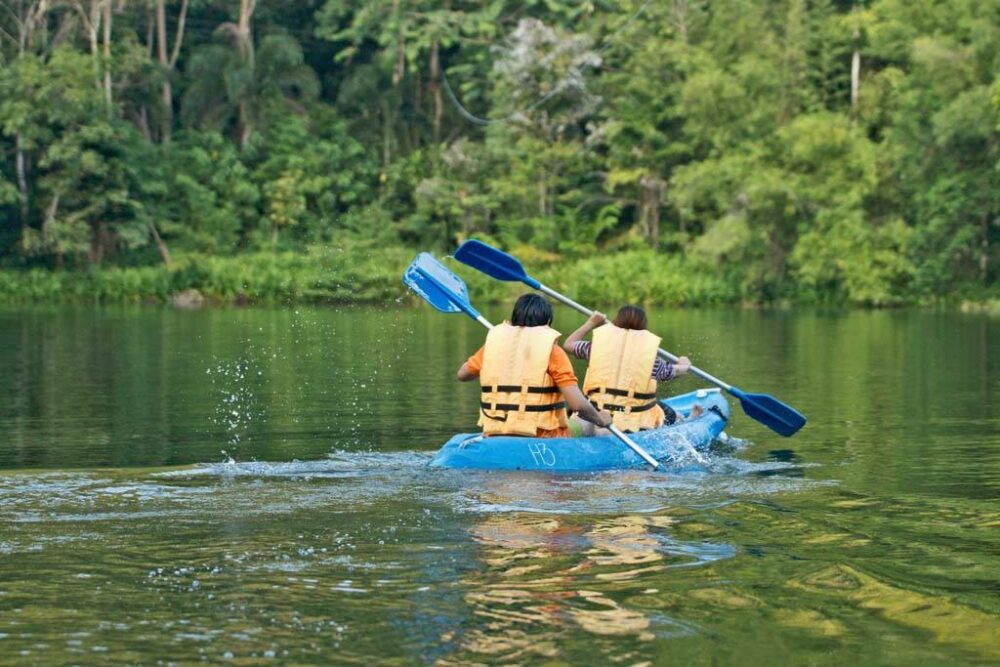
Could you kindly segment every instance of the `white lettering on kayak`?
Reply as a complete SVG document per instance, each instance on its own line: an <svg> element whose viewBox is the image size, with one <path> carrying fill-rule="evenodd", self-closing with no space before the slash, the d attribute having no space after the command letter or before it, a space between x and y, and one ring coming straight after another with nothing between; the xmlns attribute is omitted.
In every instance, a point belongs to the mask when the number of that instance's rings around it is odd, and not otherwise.
<svg viewBox="0 0 1000 667"><path fill-rule="evenodd" d="M545 443L529 443L528 447L536 465L543 465L551 467L555 464L556 460L554 452L548 449Z"/></svg>

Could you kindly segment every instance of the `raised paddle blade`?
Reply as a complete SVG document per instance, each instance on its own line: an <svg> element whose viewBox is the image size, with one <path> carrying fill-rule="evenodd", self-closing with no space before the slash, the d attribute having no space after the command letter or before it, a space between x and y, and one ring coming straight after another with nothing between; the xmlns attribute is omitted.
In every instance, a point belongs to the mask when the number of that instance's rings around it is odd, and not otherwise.
<svg viewBox="0 0 1000 667"><path fill-rule="evenodd" d="M424 252L419 254L403 274L403 282L415 292L439 311L447 313L464 312L474 318L479 318L479 313L471 305L467 287L463 281L429 253Z"/></svg>
<svg viewBox="0 0 1000 667"><path fill-rule="evenodd" d="M462 244L454 255L456 259L497 279L505 281L520 281L552 297L588 316L594 312L544 285L527 274L518 259L479 240L470 240ZM804 416L789 406L768 395L762 394L748 394L692 366L691 373L731 393L740 400L745 413L785 437L791 436L803 427L807 420ZM676 361L677 357L661 349L659 355L671 361Z"/></svg>
<svg viewBox="0 0 1000 667"><path fill-rule="evenodd" d="M463 243L454 254L455 259L484 273L499 280L523 282L534 289L539 289L542 284L528 275L519 261L509 254L477 240L470 240Z"/></svg>
<svg viewBox="0 0 1000 667"><path fill-rule="evenodd" d="M806 424L806 417L791 407L769 395L763 394L746 393L734 387L729 392L738 398L744 411L747 415L768 427L780 435L787 437L792 436Z"/></svg>

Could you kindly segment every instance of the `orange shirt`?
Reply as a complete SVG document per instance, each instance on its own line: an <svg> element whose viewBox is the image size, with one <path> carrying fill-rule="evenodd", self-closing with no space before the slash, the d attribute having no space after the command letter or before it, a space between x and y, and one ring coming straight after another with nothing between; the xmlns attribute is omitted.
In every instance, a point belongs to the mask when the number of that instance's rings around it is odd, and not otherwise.
<svg viewBox="0 0 1000 667"><path fill-rule="evenodd" d="M547 371L556 387L564 387L577 384L578 380L567 354L560 346L554 345L550 354ZM481 372L485 346L482 346L478 351L466 360L467 371L477 375ZM568 428L559 428L550 430L537 429L536 437L548 438L555 437L570 437L570 432Z"/></svg>

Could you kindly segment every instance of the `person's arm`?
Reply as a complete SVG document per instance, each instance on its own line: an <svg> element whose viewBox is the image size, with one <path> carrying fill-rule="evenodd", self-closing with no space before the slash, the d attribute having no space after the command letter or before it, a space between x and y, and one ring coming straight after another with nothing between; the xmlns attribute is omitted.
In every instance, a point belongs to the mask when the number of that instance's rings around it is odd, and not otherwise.
<svg viewBox="0 0 1000 667"><path fill-rule="evenodd" d="M563 349L572 354L574 353L574 346L579 342L583 340L590 331L606 322L606 316L602 313L595 311L579 328L569 335L563 345Z"/></svg>
<svg viewBox="0 0 1000 667"><path fill-rule="evenodd" d="M677 363L671 363L659 358L655 359L652 375L653 379L663 382L671 380L681 375L685 375L689 370L691 366L690 360L686 356L678 357Z"/></svg>
<svg viewBox="0 0 1000 667"><path fill-rule="evenodd" d="M560 387L560 390L570 410L577 413L581 418L600 427L605 428L612 423L611 415L606 411L598 411L591 403L576 384Z"/></svg>
<svg viewBox="0 0 1000 667"><path fill-rule="evenodd" d="M568 409L579 414L582 419L599 426L605 427L611 423L611 415L606 412L598 412L579 388L577 379L569 359L565 351L554 344L550 357L548 371L553 383L558 387L566 402Z"/></svg>
<svg viewBox="0 0 1000 667"><path fill-rule="evenodd" d="M675 377L687 374L687 373L691 367L691 362L689 358L685 356L680 356L676 362L672 364L673 368L673 376Z"/></svg>
<svg viewBox="0 0 1000 667"><path fill-rule="evenodd" d="M478 378L481 370L485 346L482 346L477 352L467 359L465 363L459 368L456 374L458 381L465 382L471 381Z"/></svg>

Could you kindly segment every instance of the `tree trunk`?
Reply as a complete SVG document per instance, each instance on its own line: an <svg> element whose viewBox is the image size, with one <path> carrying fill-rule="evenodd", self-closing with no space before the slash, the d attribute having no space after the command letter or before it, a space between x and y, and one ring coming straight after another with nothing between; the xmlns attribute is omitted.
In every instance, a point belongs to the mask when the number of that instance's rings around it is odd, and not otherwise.
<svg viewBox="0 0 1000 667"><path fill-rule="evenodd" d="M60 195L57 191L53 196L47 209L42 224L42 245L47 247L50 241L50 229L55 220L59 205Z"/></svg>
<svg viewBox="0 0 1000 667"><path fill-rule="evenodd" d="M145 43L147 47L149 59L156 58L156 43L155 30L157 27L156 14L152 5L147 6L146 19L146 38Z"/></svg>
<svg viewBox="0 0 1000 667"><path fill-rule="evenodd" d="M104 90L108 116L111 116L113 103L112 92L111 57L111 39L112 17L112 0L104 0L102 5L103 13L103 68Z"/></svg>
<svg viewBox="0 0 1000 667"><path fill-rule="evenodd" d="M850 101L852 114L856 114L858 105L861 65L861 58L859 49L855 48L852 56L851 71L851 96ZM857 30L855 32L855 39L858 35Z"/></svg>
<svg viewBox="0 0 1000 667"><path fill-rule="evenodd" d="M19 132L15 135L16 147L16 175L18 184L22 233L22 251L23 253L25 234L29 225L30 203L27 179L27 174L26 159L23 142L23 135Z"/></svg>
<svg viewBox="0 0 1000 667"><path fill-rule="evenodd" d="M110 235L107 229L107 224L103 221L99 221L91 224L91 235L90 250L88 259L91 264L101 264L106 253L110 240Z"/></svg>
<svg viewBox="0 0 1000 667"><path fill-rule="evenodd" d="M148 141L152 141L152 133L149 125L148 110L144 103L140 108L136 118L136 124L143 136Z"/></svg>
<svg viewBox="0 0 1000 667"><path fill-rule="evenodd" d="M172 100L172 89L169 77L169 62L167 54L167 43L165 9L165 0L156 0L157 49L159 62L164 69L164 80L161 93L164 109L160 132L162 143L169 143L171 136L173 111Z"/></svg>
<svg viewBox="0 0 1000 667"><path fill-rule="evenodd" d="M157 246L161 259L164 265L169 266L171 265L171 257L167 246L159 233L155 223L150 222L150 227L151 233Z"/></svg>
<svg viewBox="0 0 1000 667"><path fill-rule="evenodd" d="M439 144L441 136L441 124L443 113L443 101L441 88L440 53L440 39L436 36L432 42L430 61L430 85L433 103L432 132L433 143ZM451 7L451 0L444 0L443 7L444 11L449 11Z"/></svg>
<svg viewBox="0 0 1000 667"><path fill-rule="evenodd" d="M91 223L90 247L88 257L88 262L91 264L100 264L102 257L102 248L100 227L101 223Z"/></svg>
<svg viewBox="0 0 1000 667"><path fill-rule="evenodd" d="M238 30L240 37L240 45L241 55L252 67L254 58L253 49L253 43L251 37L251 22L255 8L255 0L241 0L240 16L239 17Z"/></svg>
<svg viewBox="0 0 1000 667"><path fill-rule="evenodd" d="M189 4L189 0L182 0L181 6L178 17L177 31L175 35L174 44L169 60L168 65L171 71L175 68L180 52L184 36L186 23L186 16Z"/></svg>
<svg viewBox="0 0 1000 667"><path fill-rule="evenodd" d="M431 92L433 104L432 129L432 140L436 146L440 141L441 122L443 111L443 103L440 84L439 40L435 38L432 43L430 58L430 74L429 87Z"/></svg>
<svg viewBox="0 0 1000 667"><path fill-rule="evenodd" d="M4 2L17 27L17 36L16 40L18 57L23 57L27 51L34 50L36 28L40 28L44 34L46 27L45 16L50 8L49 0L20 0L16 3L17 11L13 11L14 2Z"/></svg>
<svg viewBox="0 0 1000 667"><path fill-rule="evenodd" d="M392 81L394 86L399 84L403 77L405 62L405 41L404 34L400 17L400 0L393 0L392 10L393 14L393 19L396 21L398 30L397 35L397 41L396 58L393 70Z"/></svg>
<svg viewBox="0 0 1000 667"><path fill-rule="evenodd" d="M241 0L240 13L238 25L238 46L241 58L253 69L254 65L254 52L251 31L251 22L255 8L255 0ZM252 133L252 120L249 113L247 100L243 99L239 104L239 116L238 123L239 143L241 148L246 147Z"/></svg>
<svg viewBox="0 0 1000 667"><path fill-rule="evenodd" d="M239 102L238 115L238 140L241 149L246 147L251 135L251 124L247 109L247 103L244 99Z"/></svg>
<svg viewBox="0 0 1000 667"><path fill-rule="evenodd" d="M656 249L659 244L659 236L662 194L665 182L653 174L645 174L640 181L640 186L642 190L642 202L640 216L645 234L651 246Z"/></svg>
<svg viewBox="0 0 1000 667"><path fill-rule="evenodd" d="M91 0L89 12L86 18L86 24L91 55L93 60L95 83L97 90L102 90L102 69L100 61L100 53L98 43L98 31L100 27L101 10L102 0Z"/></svg>

